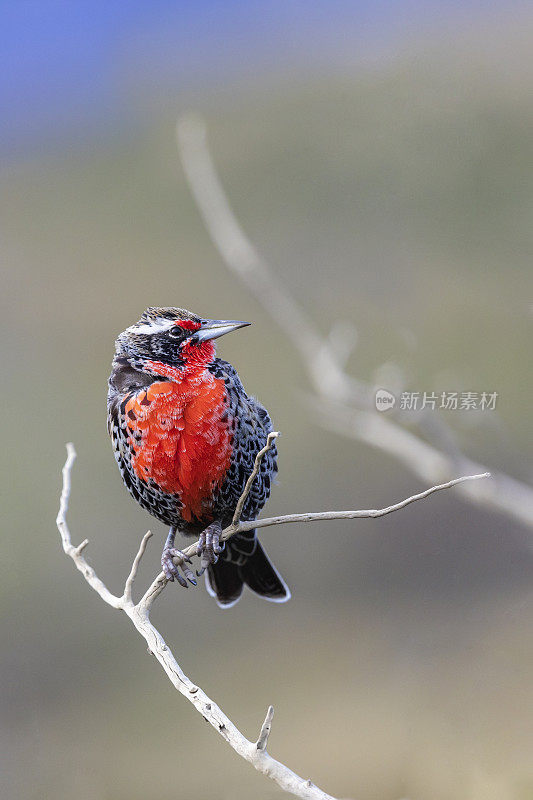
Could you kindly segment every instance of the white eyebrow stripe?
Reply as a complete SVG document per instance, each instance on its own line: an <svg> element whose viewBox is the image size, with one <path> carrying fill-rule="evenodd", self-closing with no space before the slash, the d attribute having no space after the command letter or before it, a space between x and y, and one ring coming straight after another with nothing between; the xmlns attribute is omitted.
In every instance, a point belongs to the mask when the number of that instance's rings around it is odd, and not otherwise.
<svg viewBox="0 0 533 800"><path fill-rule="evenodd" d="M142 334L149 335L164 332L169 330L174 326L176 321L165 318L159 318L153 322L132 326L127 329L131 334Z"/></svg>

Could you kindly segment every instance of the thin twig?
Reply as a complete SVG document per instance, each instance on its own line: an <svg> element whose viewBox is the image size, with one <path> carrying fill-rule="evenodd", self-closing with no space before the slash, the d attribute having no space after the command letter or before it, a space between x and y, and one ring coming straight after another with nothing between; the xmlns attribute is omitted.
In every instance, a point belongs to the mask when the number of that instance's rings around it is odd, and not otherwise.
<svg viewBox="0 0 533 800"><path fill-rule="evenodd" d="M267 746L269 736L271 731L273 715L274 715L274 708L271 704L268 709L265 719L261 727L260 733L257 741L256 746L258 750L265 751Z"/></svg>
<svg viewBox="0 0 533 800"><path fill-rule="evenodd" d="M393 505L379 509L320 512L311 512L273 517L247 522L241 522L235 531L230 534L281 524L348 519L371 518L376 518L384 516L404 508L413 503L435 493L455 486L460 483L482 479L491 477L489 472L479 474L460 477L439 485L434 486L419 493L409 497Z"/></svg>
<svg viewBox="0 0 533 800"><path fill-rule="evenodd" d="M152 536L151 531L148 531L143 537L138 551L132 564L131 570L125 583L123 598L125 603L132 603L132 592L133 584L135 580L140 562L146 549L148 541Z"/></svg>
<svg viewBox="0 0 533 800"><path fill-rule="evenodd" d="M238 501L232 520L231 527L236 528L240 521L244 506L260 468L261 462L264 456L271 448L275 439L279 436L279 432L270 432L267 437L267 441L265 445L257 454L254 461L254 465L252 471L248 477L243 491Z"/></svg>

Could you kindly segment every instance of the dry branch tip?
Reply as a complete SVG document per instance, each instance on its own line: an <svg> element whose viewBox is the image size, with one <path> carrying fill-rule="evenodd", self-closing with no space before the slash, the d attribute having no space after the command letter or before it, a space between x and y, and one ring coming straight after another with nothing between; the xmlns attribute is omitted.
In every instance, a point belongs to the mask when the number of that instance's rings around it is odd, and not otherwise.
<svg viewBox="0 0 533 800"><path fill-rule="evenodd" d="M264 722L263 721L258 739L256 745L257 750L261 751L265 751L267 746L269 736L271 731L273 715L274 715L274 708L271 704L267 711Z"/></svg>

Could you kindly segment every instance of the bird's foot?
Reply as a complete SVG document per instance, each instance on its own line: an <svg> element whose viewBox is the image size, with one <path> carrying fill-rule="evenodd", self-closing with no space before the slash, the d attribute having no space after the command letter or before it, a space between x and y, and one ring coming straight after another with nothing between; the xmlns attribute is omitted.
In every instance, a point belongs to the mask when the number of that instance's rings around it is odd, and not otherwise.
<svg viewBox="0 0 533 800"><path fill-rule="evenodd" d="M217 563L219 555L223 550L225 546L224 542L220 543L220 536L222 532L221 522L217 521L212 523L200 534L197 549L197 554L201 559L200 569L196 571L197 577L201 576L209 565Z"/></svg>
<svg viewBox="0 0 533 800"><path fill-rule="evenodd" d="M176 579L183 588L188 588L187 580L196 587L197 583L192 571L186 564L192 564L191 559L180 550L173 547L165 546L162 553L161 562L163 571L167 580L172 582ZM182 561L178 564L174 563L174 558L178 558ZM180 569L184 573L181 575Z"/></svg>

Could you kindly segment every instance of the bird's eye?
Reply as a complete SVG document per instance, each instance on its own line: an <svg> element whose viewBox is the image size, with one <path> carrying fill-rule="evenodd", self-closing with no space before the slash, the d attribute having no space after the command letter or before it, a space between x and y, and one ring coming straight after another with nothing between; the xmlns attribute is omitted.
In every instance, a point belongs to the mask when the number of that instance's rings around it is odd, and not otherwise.
<svg viewBox="0 0 533 800"><path fill-rule="evenodd" d="M169 329L168 334L171 338L176 339L181 338L182 334L183 336L183 331L177 326L173 326L173 327Z"/></svg>

